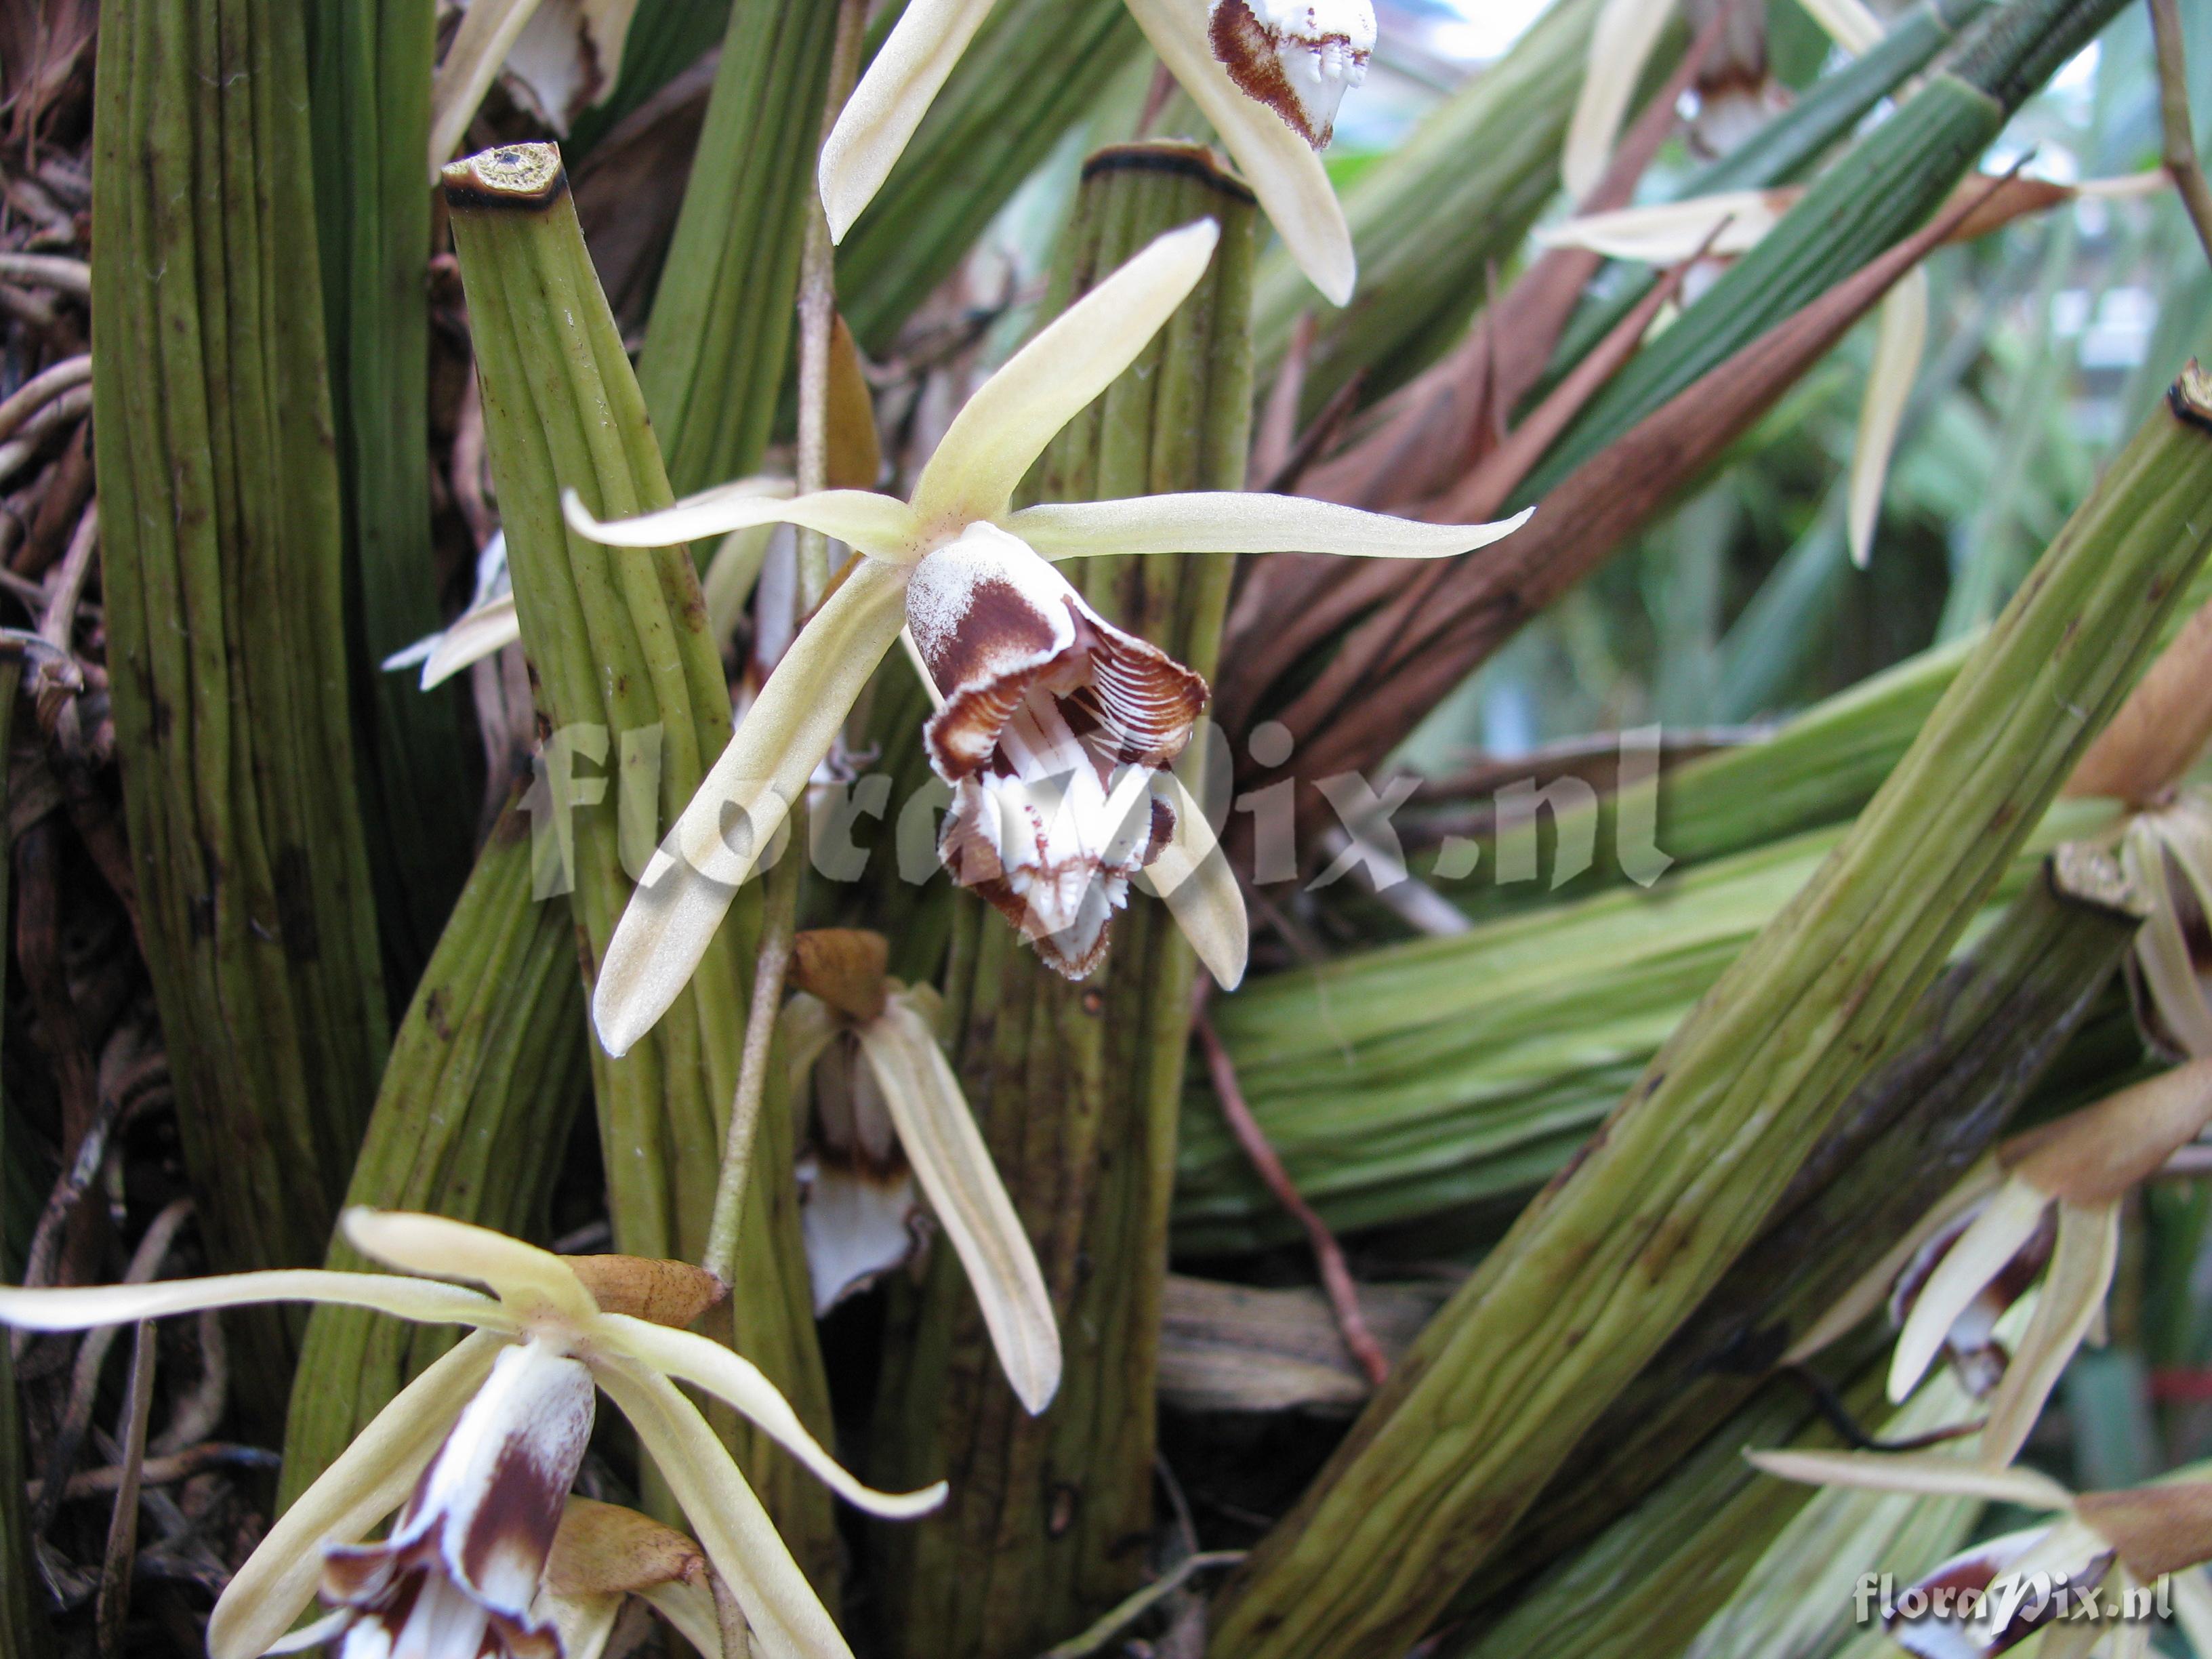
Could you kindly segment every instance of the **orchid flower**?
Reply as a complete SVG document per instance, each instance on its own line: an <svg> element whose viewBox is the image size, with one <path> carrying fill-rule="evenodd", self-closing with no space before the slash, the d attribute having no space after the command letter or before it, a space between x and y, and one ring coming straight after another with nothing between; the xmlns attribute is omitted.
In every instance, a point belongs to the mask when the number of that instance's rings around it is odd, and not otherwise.
<svg viewBox="0 0 2212 1659"><path fill-rule="evenodd" d="M2174 1480L2119 1491L2075 1494L2044 1475L2023 1468L1992 1468L1941 1455L1778 1450L1747 1452L1748 1461L1765 1473L1802 1483L1891 1492L1981 1498L2053 1513L2052 1521L1976 1544L1939 1565L1897 1601L1922 1607L1920 1616L1892 1615L1887 1628L1891 1639L1920 1659L1990 1659L2050 1627L2039 1659L2081 1659L2102 1644L2113 1659L2139 1659L2148 1652L2149 1623L2141 1617L2088 1616L2090 1597L2100 1616L2148 1603L2137 1593L2166 1579L2176 1614L2197 1653L2212 1652L2212 1589L2199 1566L2212 1556L2212 1482Z"/></svg>
<svg viewBox="0 0 2212 1659"><path fill-rule="evenodd" d="M936 1036L938 999L931 987L908 988L885 975L888 944L878 933L839 929L803 933L796 938L790 980L799 988L780 1016L796 1100L818 1067L830 1074L831 1088L816 1090L829 1133L818 1148L801 1220L818 1311L911 1255L912 1188L916 1178L967 1272L1009 1382L1030 1413L1040 1413L1055 1394L1061 1373L1061 1347L1049 1297L1031 1245Z"/></svg>
<svg viewBox="0 0 2212 1659"><path fill-rule="evenodd" d="M402 1391L280 1519L226 1589L209 1621L210 1659L239 1659L342 1637L345 1659L384 1659L398 1651L438 1659L478 1659L479 1652L550 1659L558 1645L533 1605L592 1420L596 1389L606 1393L630 1421L749 1621L758 1651L775 1659L849 1659L849 1650L725 1447L677 1383L688 1383L737 1407L846 1500L882 1516L908 1518L937 1506L945 1486L898 1497L861 1486L817 1442L765 1375L726 1347L684 1328L723 1293L719 1280L688 1265L618 1256L562 1258L489 1230L440 1217L353 1208L342 1219L343 1236L364 1255L416 1277L316 1270L267 1271L162 1283L77 1289L0 1289L0 1323L59 1332L244 1304L300 1300L369 1309L422 1322L472 1326L473 1333ZM331 1614L288 1641L286 1633L315 1595L319 1583ZM399 1518L384 1543L357 1542L395 1507ZM428 1279L474 1279L494 1294Z"/></svg>
<svg viewBox="0 0 2212 1659"><path fill-rule="evenodd" d="M781 659L744 720L650 863L605 953L592 1002L601 1045L618 1056L653 1025L691 975L739 887L769 847L881 658L908 625L945 703L925 732L933 763L957 787L946 848L966 879L1018 918L1053 964L1077 976L1097 959L1119 872L1143 864L1208 968L1225 985L1242 976L1246 933L1241 901L1196 802L1166 766L1187 746L1206 689L1199 678L1098 616L1050 562L1092 555L1291 550L1395 557L1446 557L1494 542L1526 518L1485 526L1422 525L1321 501L1258 493L1192 493L1012 509L1012 494L1052 437L1131 365L1205 272L1219 231L1206 219L1161 236L1074 304L1007 362L960 410L906 501L871 491L832 489L777 501L725 488L618 524L595 521L572 492L563 501L573 529L611 544L652 549L772 522L793 522L850 544L859 554ZM1103 908L1086 884L1103 882Z"/></svg>
<svg viewBox="0 0 2212 1659"><path fill-rule="evenodd" d="M1128 9L1160 59L1213 126L1303 270L1332 303L1348 303L1356 281L1356 261L1344 216L1316 152L1328 144L1341 95L1363 80L1376 34L1371 0L1126 0ZM995 0L911 0L851 96L821 150L818 185L834 241L840 241L883 185L938 94L991 10Z"/></svg>
<svg viewBox="0 0 2212 1659"><path fill-rule="evenodd" d="M1853 1327L1887 1295L1900 1330L1887 1382L1890 1399L1901 1402L1947 1352L1963 1386L1990 1402L1978 1454L1984 1467L2002 1467L2016 1455L2070 1358L2098 1326L2118 1260L2121 1199L2212 1121L2212 1060L2175 1069L2003 1143L1790 1350L1785 1363L1800 1361ZM1999 1342L1998 1322L2040 1273L2040 1291L2014 1353Z"/></svg>

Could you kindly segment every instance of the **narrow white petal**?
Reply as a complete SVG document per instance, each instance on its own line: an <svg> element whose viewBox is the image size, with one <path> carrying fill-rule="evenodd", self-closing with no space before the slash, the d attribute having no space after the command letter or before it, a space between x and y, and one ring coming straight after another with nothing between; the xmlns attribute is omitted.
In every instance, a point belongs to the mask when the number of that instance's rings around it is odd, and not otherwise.
<svg viewBox="0 0 2212 1659"><path fill-rule="evenodd" d="M1155 775L1152 787L1165 799L1175 815L1175 827L1169 842L1137 879L1162 898L1201 962L1224 990L1233 990L1241 981L1249 957L1249 921L1241 889L1198 799L1172 771Z"/></svg>
<svg viewBox="0 0 2212 1659"><path fill-rule="evenodd" d="M953 1073L927 1020L904 999L894 997L882 1016L860 1030L860 1037L915 1174L968 1273L1003 1368L1018 1399L1032 1415L1042 1413L1058 1389L1062 1365L1061 1345L1049 1297L1028 1236L1002 1182Z"/></svg>
<svg viewBox="0 0 2212 1659"><path fill-rule="evenodd" d="M459 672L520 640L520 632L514 597L510 591L460 615L440 637L423 661L420 688L427 692Z"/></svg>
<svg viewBox="0 0 2212 1659"><path fill-rule="evenodd" d="M283 1656L320 1647L339 1637L357 1616L353 1607L341 1606L324 1616L298 1628L270 1646L265 1651L266 1656ZM574 1659L574 1655L564 1655L564 1659Z"/></svg>
<svg viewBox="0 0 2212 1659"><path fill-rule="evenodd" d="M479 1332L464 1340L396 1395L270 1529L223 1592L208 1620L207 1642L210 1659L255 1659L282 1638L313 1597L322 1568L322 1546L356 1541L404 1500L453 1423L483 1381L505 1342L495 1335Z"/></svg>
<svg viewBox="0 0 2212 1659"><path fill-rule="evenodd" d="M1873 358L1860 412L1850 474L1847 523L1850 556L1861 569L1870 563L1873 539L1892 454L1922 362L1929 325L1929 284L1925 264L1914 265L1884 299L1879 309Z"/></svg>
<svg viewBox="0 0 2212 1659"><path fill-rule="evenodd" d="M759 1659L851 1659L850 1650L728 1452L690 1401L666 1379L628 1362L614 1361L599 1369L600 1384L635 1427L642 1447L652 1455L710 1561L741 1605Z"/></svg>
<svg viewBox="0 0 2212 1659"><path fill-rule="evenodd" d="M795 638L648 866L617 927L600 965L592 1006L595 1027L606 1053L619 1057L652 1028L688 982L736 895L833 744L849 709L902 628L908 568L863 558Z"/></svg>
<svg viewBox="0 0 2212 1659"><path fill-rule="evenodd" d="M1338 307L1348 304L1356 285L1357 264L1351 234L1325 169L1311 146L1273 112L1238 90L1206 40L1205 11L1194 0L1127 0L1127 7L1164 64L1215 129L1299 267L1324 296Z"/></svg>
<svg viewBox="0 0 2212 1659"><path fill-rule="evenodd" d="M2113 1204L2088 1208L2062 1203L2059 1207L2056 1245L2039 1291L2035 1311L1990 1402L1989 1419L1979 1441L1981 1459L1993 1467L2009 1463L2024 1444L2051 1390L2103 1307L2117 1265L2120 1229L2118 1210Z"/></svg>
<svg viewBox="0 0 2212 1659"><path fill-rule="evenodd" d="M537 9L540 0L476 0L467 9L436 75L431 94L428 163L431 185L436 185L442 166L451 158L518 36Z"/></svg>
<svg viewBox="0 0 2212 1659"><path fill-rule="evenodd" d="M1952 1327L1984 1285L1996 1277L2039 1228L2050 1200L2020 1181L2005 1182L1942 1257L1921 1290L1896 1343L1888 1382L1889 1399L1900 1402L1918 1382L1941 1349Z"/></svg>
<svg viewBox="0 0 2212 1659"><path fill-rule="evenodd" d="M573 1270L557 1255L493 1230L441 1216L355 1206L345 1211L339 1225L346 1239L363 1254L406 1272L434 1277L471 1279L488 1285L519 1313L547 1308L566 1319L580 1322L597 1315L597 1305Z"/></svg>
<svg viewBox="0 0 2212 1659"><path fill-rule="evenodd" d="M720 1623L711 1589L703 1583L676 1582L648 1587L637 1594L673 1625L680 1634L706 1659L720 1659L722 1652Z"/></svg>
<svg viewBox="0 0 2212 1659"><path fill-rule="evenodd" d="M908 562L919 556L915 515L894 497L865 490L836 489L785 498L763 490L761 479L744 479L688 497L665 509L619 520L602 521L594 518L573 489L562 492L563 514L571 530L605 545L649 549L673 545L763 526L790 524L817 531L874 558Z"/></svg>
<svg viewBox="0 0 2212 1659"><path fill-rule="evenodd" d="M1855 56L1863 55L1881 42L1887 30L1878 16L1861 0L1801 0L1804 9L1844 51Z"/></svg>
<svg viewBox="0 0 2212 1659"><path fill-rule="evenodd" d="M612 1314L601 1316L598 1340L634 1361L671 1377L696 1385L735 1407L791 1453L836 1493L869 1513L899 1520L928 1513L940 1505L948 1489L944 1482L908 1495L884 1493L866 1486L845 1470L808 1431L779 1389L750 1362L707 1337Z"/></svg>
<svg viewBox="0 0 2212 1659"><path fill-rule="evenodd" d="M1096 286L1030 340L981 386L955 416L915 484L911 511L927 531L945 537L975 521L1001 518L1020 479L1055 434L1133 363L1203 276L1220 234L1214 220L1202 219L1158 237Z"/></svg>
<svg viewBox="0 0 2212 1659"><path fill-rule="evenodd" d="M1741 255L1757 245L1802 193L1797 189L1721 192L1650 206L1622 209L1575 217L1534 231L1531 238L1541 246L1580 248L1620 260L1668 266L1703 254L1718 258Z"/></svg>
<svg viewBox="0 0 2212 1659"><path fill-rule="evenodd" d="M1563 147L1561 173L1568 196L1578 201L1589 194L1605 171L1644 69L1674 7L1673 0L1608 0L1594 27L1589 48L1588 65Z"/></svg>
<svg viewBox="0 0 2212 1659"><path fill-rule="evenodd" d="M1802 1483L1889 1492L1978 1498L2047 1510L2066 1510L2072 1499L2066 1489L2047 1477L2024 1468L1993 1469L1941 1454L1774 1450L1747 1452L1748 1461L1765 1473Z"/></svg>
<svg viewBox="0 0 2212 1659"><path fill-rule="evenodd" d="M2197 1659L2212 1659L2212 1579L2203 1566L2179 1571L2169 1576L2174 1614Z"/></svg>
<svg viewBox="0 0 2212 1659"><path fill-rule="evenodd" d="M1426 559L1456 556L1490 544L1521 528L1535 509L1528 508L1506 520L1473 525L1428 524L1311 499L1262 493L1188 492L1092 502L1038 505L1016 512L1005 520L1006 528L1049 560L1124 554L1310 552L1364 557Z"/></svg>
<svg viewBox="0 0 2212 1659"><path fill-rule="evenodd" d="M844 106L819 155L818 185L833 242L840 241L879 190L994 3L994 0L911 0Z"/></svg>
<svg viewBox="0 0 2212 1659"><path fill-rule="evenodd" d="M826 1046L842 1030L841 1022L825 1003L808 992L797 992L786 1003L778 1016L778 1036L788 1066L793 1100L802 1101L806 1078Z"/></svg>
<svg viewBox="0 0 2212 1659"><path fill-rule="evenodd" d="M2187 939L2178 919L2177 900L2162 845L2142 818L2136 820L2121 845L2123 869L2151 907L2135 941L2136 960L2155 1008L2173 1038L2192 1057L2212 1057L2212 1008L2200 988Z"/></svg>
<svg viewBox="0 0 2212 1659"><path fill-rule="evenodd" d="M618 1593L564 1595L548 1590L541 1595L532 1608L532 1620L542 1625L550 1623L556 1632L560 1644L561 1659L602 1659L622 1609L623 1596Z"/></svg>
<svg viewBox="0 0 2212 1659"><path fill-rule="evenodd" d="M0 1323L30 1330L65 1331L155 1319L181 1313L281 1301L307 1301L367 1308L422 1322L473 1324L496 1329L512 1328L512 1322L498 1304L472 1291L390 1275L295 1268L135 1285L63 1289L0 1287Z"/></svg>

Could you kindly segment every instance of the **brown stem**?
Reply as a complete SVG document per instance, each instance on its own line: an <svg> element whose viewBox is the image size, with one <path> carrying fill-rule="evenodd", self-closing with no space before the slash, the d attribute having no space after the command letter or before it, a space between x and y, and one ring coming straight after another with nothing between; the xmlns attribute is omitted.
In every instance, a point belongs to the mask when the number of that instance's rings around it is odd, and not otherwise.
<svg viewBox="0 0 2212 1659"><path fill-rule="evenodd" d="M2159 72L2163 163L2172 179L2208 259L2212 259L2212 191L2197 155L2185 76L2185 51L2176 0L2148 0Z"/></svg>
<svg viewBox="0 0 2212 1659"><path fill-rule="evenodd" d="M157 1352L155 1322L143 1320L135 1326L131 1364L129 1371L121 1455L118 1461L120 1471L97 1595L95 1625L99 1651L106 1659L121 1653L137 1547L141 1474L143 1463Z"/></svg>
<svg viewBox="0 0 2212 1659"><path fill-rule="evenodd" d="M1303 1197L1243 1097L1232 1061L1206 1010L1200 1010L1194 1026L1205 1053L1209 1075L1223 1114L1243 1151L1276 1199L1306 1231L1328 1297L1347 1348L1376 1389L1389 1378L1389 1364L1365 1322L1342 1249L1326 1223Z"/></svg>

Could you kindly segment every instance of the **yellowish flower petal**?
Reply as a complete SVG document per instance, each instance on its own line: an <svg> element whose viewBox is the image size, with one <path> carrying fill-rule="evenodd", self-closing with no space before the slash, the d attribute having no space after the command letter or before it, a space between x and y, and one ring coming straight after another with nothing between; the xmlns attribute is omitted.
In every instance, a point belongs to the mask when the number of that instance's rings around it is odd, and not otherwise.
<svg viewBox="0 0 2212 1659"><path fill-rule="evenodd" d="M820 152L818 185L833 242L840 241L882 185L969 42L991 9L994 0L911 0L845 105Z"/></svg>
<svg viewBox="0 0 2212 1659"><path fill-rule="evenodd" d="M1049 1297L1029 1238L999 1176L959 1085L927 1020L905 999L895 997L879 1018L860 1030L860 1038L917 1177L968 1273L1002 1365L1017 1396L1032 1415L1042 1412L1056 1392L1061 1375L1062 1348Z"/></svg>
<svg viewBox="0 0 2212 1659"><path fill-rule="evenodd" d="M1765 1473L1803 1483L1879 1491L1974 1498L2011 1503L2039 1510L2063 1510L2072 1503L2071 1494L2056 1481L2027 1468L1986 1468L1964 1460L1938 1454L1775 1450L1747 1452L1747 1460Z"/></svg>
<svg viewBox="0 0 2212 1659"><path fill-rule="evenodd" d="M409 1273L431 1277L472 1279L489 1285L517 1313L529 1313L542 1306L579 1323L598 1315L598 1305L568 1266L558 1255L490 1229L441 1216L354 1206L344 1212L339 1224L346 1240L365 1255Z"/></svg>
<svg viewBox="0 0 2212 1659"><path fill-rule="evenodd" d="M672 1583L647 1588L639 1593L647 1602L662 1613L705 1659L720 1659L722 1650L720 1626L711 1589L704 1583Z"/></svg>
<svg viewBox="0 0 2212 1659"><path fill-rule="evenodd" d="M532 1611L533 1620L541 1626L550 1624L558 1637L561 1659L602 1659L621 1612L623 1598L620 1594L562 1594L548 1589L539 1596Z"/></svg>
<svg viewBox="0 0 2212 1659"><path fill-rule="evenodd" d="M1854 564L1863 569L1870 563L1873 539L1892 454L1922 362L1929 325L1929 285L1925 264L1913 266L1887 295L1879 308L1873 357L1859 416L1849 481L1847 522L1849 544Z"/></svg>
<svg viewBox="0 0 2212 1659"><path fill-rule="evenodd" d="M2136 961L2157 1012L2172 1037L2191 1056L2212 1059L2212 1006L2200 988L2189 944L2179 922L2172 877L2161 842L2147 821L2139 817L2129 829L2122 845L2122 867L2151 908L2135 940Z"/></svg>
<svg viewBox="0 0 2212 1659"><path fill-rule="evenodd" d="M498 596L457 617L441 636L423 663L420 684L422 690L430 690L462 670L520 640L520 632L514 597L511 592Z"/></svg>
<svg viewBox="0 0 2212 1659"><path fill-rule="evenodd" d="M210 1614L206 1638L210 1659L255 1659L278 1641L313 1598L323 1567L322 1546L356 1541L404 1502L452 1425L485 1379L505 1342L497 1335L478 1332L460 1343L399 1393L277 1522L231 1581Z"/></svg>
<svg viewBox="0 0 2212 1659"><path fill-rule="evenodd" d="M1162 899L1203 964L1224 990L1233 990L1241 981L1249 957L1249 921L1242 891L1198 799L1173 772L1162 772L1152 780L1155 793L1165 798L1175 816L1175 828L1166 845L1137 879Z"/></svg>
<svg viewBox="0 0 2212 1659"><path fill-rule="evenodd" d="M1578 201L1593 191L1610 160L1636 88L1661 33L1674 9L1674 0L1608 0L1593 28L1585 74L1562 150L1562 173L1567 195Z"/></svg>
<svg viewBox="0 0 2212 1659"><path fill-rule="evenodd" d="M799 632L648 866L610 940L592 1001L595 1025L605 1052L619 1057L655 1024L688 981L736 895L830 749L847 714L902 625L907 568L862 559Z"/></svg>
<svg viewBox="0 0 2212 1659"><path fill-rule="evenodd" d="M1220 234L1215 221L1202 219L1158 237L1085 295L1013 356L964 403L924 468L914 490L912 511L927 532L945 539L972 522L1001 518L1024 473L1056 434L1133 362L1204 274Z"/></svg>
<svg viewBox="0 0 2212 1659"><path fill-rule="evenodd" d="M874 558L907 563L920 556L914 514L894 497L866 490L826 490L787 498L763 491L761 479L747 479L702 492L659 511L615 521L595 520L574 490L563 491L562 506L568 525L577 533L610 546L658 548L723 535L739 530L784 523L815 530Z"/></svg>
<svg viewBox="0 0 2212 1659"><path fill-rule="evenodd" d="M499 1330L513 1329L513 1321L497 1303L472 1291L385 1274L295 1268L133 1285L60 1289L0 1287L0 1323L32 1330L65 1331L133 1322L186 1312L275 1302L305 1301L368 1308L421 1322L472 1324Z"/></svg>
<svg viewBox="0 0 2212 1659"><path fill-rule="evenodd" d="M1579 248L1616 259L1658 265L1672 265L1703 254L1722 258L1741 255L1757 245L1802 193L1796 189L1720 192L1665 204L1618 210L1575 217L1534 231L1532 239L1542 246Z"/></svg>
<svg viewBox="0 0 2212 1659"><path fill-rule="evenodd" d="M606 1315L595 1326L595 1340L656 1371L699 1387L735 1407L787 1449L837 1494L860 1508L886 1518L904 1519L927 1513L941 1504L947 1489L944 1482L908 1495L884 1493L865 1486L843 1468L806 1429L783 1395L755 1365L721 1345L694 1333L672 1329L617 1315Z"/></svg>
<svg viewBox="0 0 2212 1659"><path fill-rule="evenodd" d="M1914 1304L1896 1344L1888 1382L1889 1399L1900 1402L1921 1380L1957 1318L2035 1232L2050 1200L2022 1182L2008 1180L1938 1262Z"/></svg>
<svg viewBox="0 0 2212 1659"><path fill-rule="evenodd" d="M1275 113L1237 88L1206 41L1205 9L1194 0L1126 0L1129 9L1162 61L1214 128L1299 267L1325 297L1339 307L1348 303L1356 285L1357 263L1347 225L1326 172L1312 147Z"/></svg>
<svg viewBox="0 0 2212 1659"><path fill-rule="evenodd" d="M805 1082L822 1052L842 1029L841 1023L824 1002L808 993L794 993L778 1013L778 1034L788 1066L793 1100L802 1101Z"/></svg>
<svg viewBox="0 0 2212 1659"><path fill-rule="evenodd" d="M1456 556L1489 544L1521 528L1535 509L1528 508L1506 520L1475 525L1428 524L1316 500L1261 493L1187 492L1094 502L1045 504L1022 509L1006 520L1006 527L1049 561L1118 554L1315 552L1349 556L1425 559Z"/></svg>
<svg viewBox="0 0 2212 1659"><path fill-rule="evenodd" d="M652 1455L710 1560L743 1608L760 1659L851 1659L850 1650L727 1451L691 1403L668 1380L629 1362L615 1360L599 1368L599 1383L631 1422L644 1449Z"/></svg>
<svg viewBox="0 0 2212 1659"><path fill-rule="evenodd" d="M2102 1307L2117 1266L2120 1230L2118 1205L2086 1207L2061 1203L2054 1253L2041 1285L2034 1315L1991 1400L1988 1421L1979 1438L1980 1456L1992 1468L2010 1463L2024 1443L2052 1389Z"/></svg>

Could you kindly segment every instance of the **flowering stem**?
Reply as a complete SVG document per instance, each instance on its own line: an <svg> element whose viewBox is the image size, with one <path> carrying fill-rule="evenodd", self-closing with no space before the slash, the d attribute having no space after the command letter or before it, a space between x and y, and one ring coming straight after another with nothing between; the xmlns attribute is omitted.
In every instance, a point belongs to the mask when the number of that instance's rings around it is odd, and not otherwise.
<svg viewBox="0 0 2212 1659"><path fill-rule="evenodd" d="M764 878L763 917L738 1079L729 1115L703 1267L727 1283L732 1278L750 1178L752 1151L766 1091L776 1018L791 955L805 853L791 847ZM817 198L810 195L798 307L800 324L796 488L802 494L823 489L827 472L828 381L831 327L835 312L835 270L827 222ZM866 9L863 0L842 0L820 131L826 139L855 82ZM820 603L829 584L828 543L820 532L801 529L797 535L798 586L793 624Z"/></svg>
<svg viewBox="0 0 2212 1659"><path fill-rule="evenodd" d="M1243 1151L1280 1205L1296 1218L1307 1234L1326 1291L1346 1346L1376 1387L1380 1388L1389 1377L1389 1363L1366 1323L1341 1246L1330 1229L1303 1197L1243 1097L1232 1060L1208 1016L1202 1009L1194 1022L1220 1109Z"/></svg>

